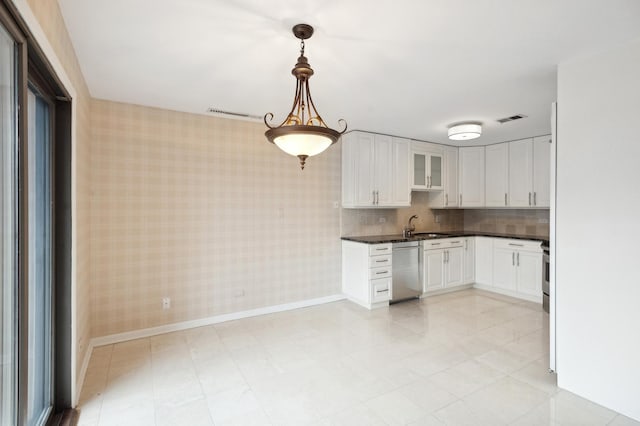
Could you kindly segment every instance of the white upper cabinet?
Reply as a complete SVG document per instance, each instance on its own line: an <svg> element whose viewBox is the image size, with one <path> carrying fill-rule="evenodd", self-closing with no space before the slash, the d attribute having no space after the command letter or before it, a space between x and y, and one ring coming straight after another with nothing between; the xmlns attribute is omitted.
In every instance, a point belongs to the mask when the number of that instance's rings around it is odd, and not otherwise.
<svg viewBox="0 0 640 426"><path fill-rule="evenodd" d="M416 190L442 190L444 185L443 160L443 153L441 148L435 147L431 144L419 142L413 142L411 150L411 169L413 173L411 184L411 189Z"/></svg>
<svg viewBox="0 0 640 426"><path fill-rule="evenodd" d="M459 206L458 177L458 147L447 147L449 146L443 148L444 162L444 172L443 191L430 191L428 198L429 206L432 208L450 208Z"/></svg>
<svg viewBox="0 0 640 426"><path fill-rule="evenodd" d="M409 206L411 203L411 197L409 168L410 158L410 140L394 137L392 148L392 166L393 176L391 180L393 186L392 191L392 201L393 205L402 206Z"/></svg>
<svg viewBox="0 0 640 426"><path fill-rule="evenodd" d="M487 207L504 207L508 206L508 202L509 152L509 144L505 143L490 145L485 147L486 181L485 198Z"/></svg>
<svg viewBox="0 0 640 426"><path fill-rule="evenodd" d="M409 161L409 141L388 136L355 131L342 136L342 204L345 208L368 207L393 207L410 206L410 195L408 175Z"/></svg>
<svg viewBox="0 0 640 426"><path fill-rule="evenodd" d="M514 141L509 143L509 207L533 207L533 143L532 139L523 139L525 140Z"/></svg>
<svg viewBox="0 0 640 426"><path fill-rule="evenodd" d="M485 203L485 147L461 147L459 150L459 203L460 207L484 207Z"/></svg>
<svg viewBox="0 0 640 426"><path fill-rule="evenodd" d="M533 203L535 207L550 207L550 171L551 135L533 138Z"/></svg>

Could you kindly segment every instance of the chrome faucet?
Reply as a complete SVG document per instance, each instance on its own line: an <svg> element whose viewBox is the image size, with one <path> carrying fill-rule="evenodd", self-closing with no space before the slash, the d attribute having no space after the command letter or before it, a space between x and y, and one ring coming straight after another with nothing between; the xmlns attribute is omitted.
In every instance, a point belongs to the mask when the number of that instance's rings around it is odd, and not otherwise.
<svg viewBox="0 0 640 426"><path fill-rule="evenodd" d="M412 224L413 219L417 219L419 217L416 215L414 215L409 218L408 223L403 229L403 238L409 238L413 235L412 234L415 229L415 225Z"/></svg>

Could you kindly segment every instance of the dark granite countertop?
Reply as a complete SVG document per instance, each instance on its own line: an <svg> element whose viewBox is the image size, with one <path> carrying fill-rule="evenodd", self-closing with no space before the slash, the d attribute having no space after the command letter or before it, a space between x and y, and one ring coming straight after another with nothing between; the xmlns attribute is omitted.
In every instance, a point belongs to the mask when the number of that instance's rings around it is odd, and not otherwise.
<svg viewBox="0 0 640 426"><path fill-rule="evenodd" d="M418 232L413 236L409 238L404 238L401 234L391 235L361 236L357 236L341 237L342 240L352 241L361 243L370 244L395 243L400 242L418 241L445 238L450 238L472 236L477 236L527 240L540 241L548 245L548 238L532 235L501 233L474 231L448 231L444 232Z"/></svg>

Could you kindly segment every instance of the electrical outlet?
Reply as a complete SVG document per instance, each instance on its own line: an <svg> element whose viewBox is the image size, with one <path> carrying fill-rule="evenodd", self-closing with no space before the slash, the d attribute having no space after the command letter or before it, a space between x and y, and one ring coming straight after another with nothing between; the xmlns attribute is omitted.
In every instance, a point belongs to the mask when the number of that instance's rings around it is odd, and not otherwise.
<svg viewBox="0 0 640 426"><path fill-rule="evenodd" d="M165 298L162 298L162 309L165 310L170 309L171 307L171 298L167 297L163 297Z"/></svg>
<svg viewBox="0 0 640 426"><path fill-rule="evenodd" d="M381 217L378 219L379 223L386 223L386 219L385 217Z"/></svg>
<svg viewBox="0 0 640 426"><path fill-rule="evenodd" d="M234 296L238 298L240 297L244 297L245 296L245 292L244 289L239 289L234 291Z"/></svg>
<svg viewBox="0 0 640 426"><path fill-rule="evenodd" d="M440 216L441 215L437 214L435 216L434 214L434 219L435 223L440 223Z"/></svg>
<svg viewBox="0 0 640 426"><path fill-rule="evenodd" d="M333 207L334 209L338 209L340 206L338 201L334 201L333 203Z"/></svg>
<svg viewBox="0 0 640 426"><path fill-rule="evenodd" d="M547 224L549 223L549 219L545 218L539 218L538 221L538 223L543 224Z"/></svg>

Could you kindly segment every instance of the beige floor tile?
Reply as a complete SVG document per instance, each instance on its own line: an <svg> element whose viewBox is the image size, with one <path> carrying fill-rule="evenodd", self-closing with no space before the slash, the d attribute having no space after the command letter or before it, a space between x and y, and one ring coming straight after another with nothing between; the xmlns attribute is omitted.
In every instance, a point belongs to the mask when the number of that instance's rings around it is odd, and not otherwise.
<svg viewBox="0 0 640 426"><path fill-rule="evenodd" d="M549 398L547 394L525 383L510 377L506 377L496 382L487 386L467 396L463 399L475 412L498 419L503 423L509 423L524 415Z"/></svg>
<svg viewBox="0 0 640 426"><path fill-rule="evenodd" d="M559 390L557 386L557 374L549 372L548 365L548 355L546 357L536 360L519 370L514 371L510 375L515 378L524 382L551 395L555 395Z"/></svg>
<svg viewBox="0 0 640 426"><path fill-rule="evenodd" d="M418 420L428 414L424 409L413 402L400 391L397 390L372 399L365 403L366 407L374 413L388 425L405 425Z"/></svg>
<svg viewBox="0 0 640 426"><path fill-rule="evenodd" d="M429 380L459 398L463 397L505 376L505 374L486 365L475 360L467 360L443 371L429 377Z"/></svg>
<svg viewBox="0 0 640 426"><path fill-rule="evenodd" d="M435 418L443 423L443 424L453 426L498 426L507 424L500 419L486 412L477 412L473 409L463 400L459 400L437 411L433 414Z"/></svg>
<svg viewBox="0 0 640 426"><path fill-rule="evenodd" d="M430 413L442 408L456 401L458 398L441 386L426 378L422 378L412 383L404 386L399 389L399 390L404 396L427 412Z"/></svg>
<svg viewBox="0 0 640 426"><path fill-rule="evenodd" d="M210 416L209 410L207 402L203 397L180 405L169 405L156 403L156 426L181 426L185 425L194 426L213 426L213 422Z"/></svg>
<svg viewBox="0 0 640 426"><path fill-rule="evenodd" d="M488 292L469 289L370 311L345 301L213 325L94 348L80 398L80 424L87 425L279 425L379 425L390 424L433 425L499 425L513 420L518 424L637 424L632 420L557 388L554 376L548 373L548 315L541 311L539 305Z"/></svg>

